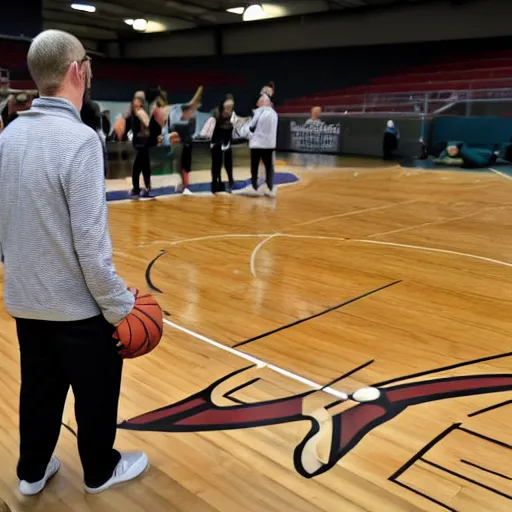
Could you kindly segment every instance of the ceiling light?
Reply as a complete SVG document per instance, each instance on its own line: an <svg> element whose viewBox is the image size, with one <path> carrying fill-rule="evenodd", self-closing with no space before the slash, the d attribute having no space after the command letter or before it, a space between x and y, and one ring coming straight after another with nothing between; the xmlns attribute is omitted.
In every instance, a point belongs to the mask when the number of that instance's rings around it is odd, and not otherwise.
<svg viewBox="0 0 512 512"><path fill-rule="evenodd" d="M144 32L146 30L147 26L148 23L146 19L135 19L133 22L133 29L140 32Z"/></svg>
<svg viewBox="0 0 512 512"><path fill-rule="evenodd" d="M245 9L244 7L235 7L233 8L226 9L228 10L226 11L234 14L241 15L244 13Z"/></svg>
<svg viewBox="0 0 512 512"><path fill-rule="evenodd" d="M134 24L134 20L132 19L125 19L124 22L128 25L132 26Z"/></svg>
<svg viewBox="0 0 512 512"><path fill-rule="evenodd" d="M75 10L93 13L96 11L96 7L92 5L87 4L73 3L72 5L71 3L71 8Z"/></svg>
<svg viewBox="0 0 512 512"><path fill-rule="evenodd" d="M244 13L243 16L243 20L246 21L250 21L259 20L265 18L265 14L263 9L261 5L259 4L253 4L246 8Z"/></svg>
<svg viewBox="0 0 512 512"><path fill-rule="evenodd" d="M168 29L167 25L161 22L148 20L147 25L147 27L145 31L147 33L155 33L164 32L168 30Z"/></svg>

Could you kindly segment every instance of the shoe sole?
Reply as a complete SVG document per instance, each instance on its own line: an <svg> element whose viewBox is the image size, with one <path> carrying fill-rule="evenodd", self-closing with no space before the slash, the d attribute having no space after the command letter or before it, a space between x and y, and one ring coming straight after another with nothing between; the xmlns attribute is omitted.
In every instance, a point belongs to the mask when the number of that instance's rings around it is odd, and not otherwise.
<svg viewBox="0 0 512 512"><path fill-rule="evenodd" d="M34 496L40 494L45 488L49 482L53 479L60 469L61 465L60 460L57 459L57 467L53 473L49 475L47 479L44 482L42 486L37 492L27 493L26 493L21 490L21 485L19 489L20 494L26 497Z"/></svg>
<svg viewBox="0 0 512 512"><path fill-rule="evenodd" d="M85 486L85 491L89 494L99 494L120 485L134 480L140 476L148 469L149 465L149 461L147 455L144 455L137 463L133 465L127 473L120 479L110 484L106 484L98 488L89 488Z"/></svg>

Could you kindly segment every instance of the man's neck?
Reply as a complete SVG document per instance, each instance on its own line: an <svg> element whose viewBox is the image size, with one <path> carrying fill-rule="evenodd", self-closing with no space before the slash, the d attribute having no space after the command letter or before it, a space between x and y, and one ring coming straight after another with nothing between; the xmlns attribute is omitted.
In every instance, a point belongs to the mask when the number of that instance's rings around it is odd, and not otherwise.
<svg viewBox="0 0 512 512"><path fill-rule="evenodd" d="M71 103L79 112L82 108L83 104L83 98L77 98L76 95L64 90L57 91L57 92L54 96L42 96L40 97L51 98L60 99L65 100Z"/></svg>

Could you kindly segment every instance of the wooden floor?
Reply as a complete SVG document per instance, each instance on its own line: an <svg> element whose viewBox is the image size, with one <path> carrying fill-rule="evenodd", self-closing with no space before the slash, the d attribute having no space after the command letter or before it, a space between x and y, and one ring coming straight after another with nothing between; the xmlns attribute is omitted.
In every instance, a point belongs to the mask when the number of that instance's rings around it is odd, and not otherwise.
<svg viewBox="0 0 512 512"><path fill-rule="evenodd" d="M97 496L84 495L74 435L64 428L56 454L64 461L62 470L39 498L23 499L16 493L17 415L19 377L18 352L13 322L0 310L0 495L14 511L139 512L299 512L512 511L512 182L497 174L408 170L350 162L340 169L294 169L302 181L280 189L276 201L238 196L186 197L110 205L117 271L131 284L147 292L146 268L158 256L147 275L168 315L163 344L151 356L126 362L120 406L120 423L118 449L146 449L152 466L140 481ZM365 404L339 398L367 386L380 388L381 397ZM72 429L76 426L69 406L63 419ZM156 414L145 413L181 402Z"/></svg>

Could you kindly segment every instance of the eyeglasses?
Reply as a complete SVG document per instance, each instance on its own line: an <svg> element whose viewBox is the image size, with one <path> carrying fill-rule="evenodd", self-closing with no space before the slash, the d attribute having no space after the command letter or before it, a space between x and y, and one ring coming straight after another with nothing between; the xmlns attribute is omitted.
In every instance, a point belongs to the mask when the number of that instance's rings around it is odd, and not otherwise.
<svg viewBox="0 0 512 512"><path fill-rule="evenodd" d="M86 62L91 62L92 60L92 59L89 55L85 54L85 56L77 63L82 64Z"/></svg>

